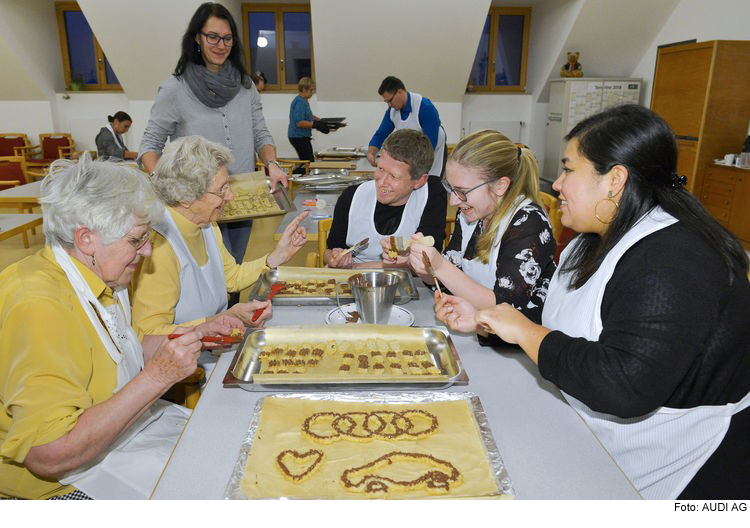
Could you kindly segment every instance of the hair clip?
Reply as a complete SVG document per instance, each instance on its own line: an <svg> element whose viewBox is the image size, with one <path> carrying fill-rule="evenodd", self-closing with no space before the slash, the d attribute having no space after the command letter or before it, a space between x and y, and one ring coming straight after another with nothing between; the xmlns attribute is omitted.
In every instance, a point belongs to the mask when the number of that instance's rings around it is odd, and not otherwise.
<svg viewBox="0 0 750 528"><path fill-rule="evenodd" d="M673 171L671 179L671 187L674 189L678 189L684 187L687 183L687 177L683 175L681 176L674 172Z"/></svg>

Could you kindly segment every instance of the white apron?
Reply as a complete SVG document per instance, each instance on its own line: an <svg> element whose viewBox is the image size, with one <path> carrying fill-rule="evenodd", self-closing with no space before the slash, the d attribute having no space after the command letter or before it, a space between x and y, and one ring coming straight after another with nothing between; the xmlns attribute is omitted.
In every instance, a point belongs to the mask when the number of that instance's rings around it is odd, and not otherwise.
<svg viewBox="0 0 750 528"><path fill-rule="evenodd" d="M180 264L180 295L175 310L175 315L173 323L178 325L225 311L227 307L227 288L223 261L214 229L211 224L201 228L208 258L207 263L200 267L190 252L172 216L172 212L168 211L164 216L162 222L154 226L155 230L165 237L174 251Z"/></svg>
<svg viewBox="0 0 750 528"><path fill-rule="evenodd" d="M737 403L720 406L702 406L690 409L680 409L661 407L644 416L626 419L594 411L575 398L562 392L566 399L586 422L645 499L675 499L686 486L723 440L733 415L750 406L750 393ZM559 273L575 244L575 240L562 253L558 270L552 278L542 316L542 324L546 327L561 331L570 336L597 341L602 330L601 304L606 286L623 254L639 240L676 222L674 218L658 206L638 221L608 254L595 274L579 290L568 290L569 275Z"/></svg>
<svg viewBox="0 0 750 528"><path fill-rule="evenodd" d="M125 146L124 142L120 136L114 132L114 131L112 127L109 123L106 127L114 137L115 141L119 146L125 150L127 150L127 147Z"/></svg>
<svg viewBox="0 0 750 528"><path fill-rule="evenodd" d="M368 247L353 257L354 262L369 262L382 260L383 251L379 241L386 236L411 237L417 230L428 199L428 188L427 184L412 192L404 208L400 223L396 231L388 235L380 234L375 227L374 217L377 200L377 191L375 181L371 180L358 186L353 196L348 218L348 226L346 242L349 247L366 238L370 239Z"/></svg>
<svg viewBox="0 0 750 528"><path fill-rule="evenodd" d="M390 118L394 125L395 129L411 129L421 131L423 130L419 121L419 112L422 100L422 95L410 91L411 103L412 110L409 115L405 120L401 119L401 111L391 108L390 113ZM429 171L430 175L441 177L443 159L445 150L446 136L444 129L441 125L438 131L438 138L437 143L434 149L434 158L432 166Z"/></svg>
<svg viewBox="0 0 750 528"><path fill-rule="evenodd" d="M63 484L73 486L95 499L147 499L153 490L164 467L190 415L190 410L158 399L95 460L82 468L69 472L59 481ZM126 288L115 292L115 302L112 307L106 308L99 303L66 251L59 246L53 244L52 249L58 262L73 287L82 306L116 367L118 384L114 392L118 391L139 373L144 365L142 347L130 323L130 306Z"/></svg>
<svg viewBox="0 0 750 528"><path fill-rule="evenodd" d="M502 238L511 220L518 210L531 203L530 199L520 195L501 221L490 252L488 263L481 262L478 258L468 260L464 257L470 240L479 221L468 223L462 214L458 214L462 238L460 255L449 251L446 256L450 262L461 268L463 272L476 282L493 291L497 280L497 260Z"/></svg>

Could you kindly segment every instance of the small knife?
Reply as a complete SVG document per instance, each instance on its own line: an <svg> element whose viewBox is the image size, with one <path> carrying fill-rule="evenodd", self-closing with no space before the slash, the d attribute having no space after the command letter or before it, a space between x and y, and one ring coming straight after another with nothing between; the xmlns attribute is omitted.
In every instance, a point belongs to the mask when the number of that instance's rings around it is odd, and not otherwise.
<svg viewBox="0 0 750 528"><path fill-rule="evenodd" d="M364 239L357 243L353 246L339 254L339 257L351 252L355 253L361 250L369 245L369 237Z"/></svg>
<svg viewBox="0 0 750 528"><path fill-rule="evenodd" d="M443 295L437 278L432 267L430 260L426 253L423 250L422 255L423 262L429 274L431 274L434 280L437 291L440 297Z"/></svg>

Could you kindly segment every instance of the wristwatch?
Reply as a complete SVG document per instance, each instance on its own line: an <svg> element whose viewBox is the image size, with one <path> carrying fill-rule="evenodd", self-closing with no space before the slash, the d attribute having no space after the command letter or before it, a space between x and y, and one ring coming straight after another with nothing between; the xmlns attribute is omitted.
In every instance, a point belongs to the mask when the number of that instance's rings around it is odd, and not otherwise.
<svg viewBox="0 0 750 528"><path fill-rule="evenodd" d="M267 168L272 164L276 165L280 170L281 168L281 167L279 163L275 160L270 160L272 161L267 162L266 166Z"/></svg>

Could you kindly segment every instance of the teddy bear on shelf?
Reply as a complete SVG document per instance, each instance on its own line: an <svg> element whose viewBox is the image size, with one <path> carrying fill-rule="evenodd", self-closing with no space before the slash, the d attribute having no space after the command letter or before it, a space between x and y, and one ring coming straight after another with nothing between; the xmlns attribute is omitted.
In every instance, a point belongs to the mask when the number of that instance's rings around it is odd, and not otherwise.
<svg viewBox="0 0 750 528"><path fill-rule="evenodd" d="M560 74L561 77L583 77L583 73L582 66L578 61L580 53L578 52L568 52L567 55L568 62L561 67Z"/></svg>

